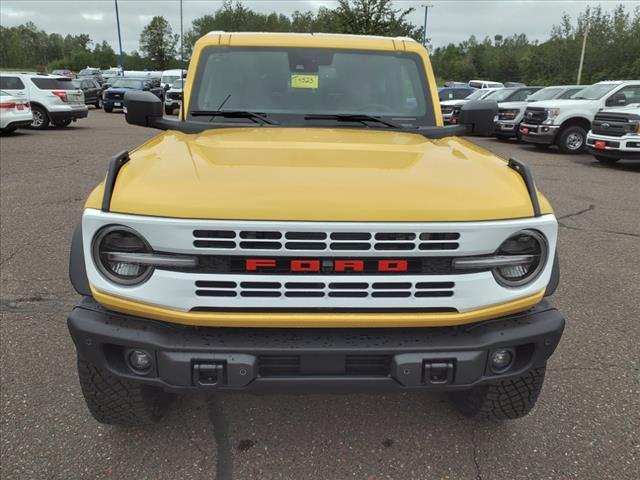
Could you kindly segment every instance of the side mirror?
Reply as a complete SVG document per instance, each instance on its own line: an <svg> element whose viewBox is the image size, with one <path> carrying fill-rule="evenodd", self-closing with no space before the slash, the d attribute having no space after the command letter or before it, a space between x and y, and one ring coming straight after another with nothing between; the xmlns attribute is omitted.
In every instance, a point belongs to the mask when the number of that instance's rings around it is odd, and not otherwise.
<svg viewBox="0 0 640 480"><path fill-rule="evenodd" d="M619 92L618 92L607 99L606 104L608 106L618 106L625 105L626 103L626 97L623 93Z"/></svg>
<svg viewBox="0 0 640 480"><path fill-rule="evenodd" d="M459 123L470 127L472 134L478 135L491 134L494 130L494 118L498 113L498 103L494 100L477 100L468 102L461 107Z"/></svg>
<svg viewBox="0 0 640 480"><path fill-rule="evenodd" d="M164 89L166 91L167 91L171 88L169 84L165 84Z"/></svg>
<svg viewBox="0 0 640 480"><path fill-rule="evenodd" d="M127 91L124 97L124 101L127 108L125 116L128 123L135 125L146 127L156 127L157 120L162 120L163 113L162 110L162 102L157 96L150 92L144 91Z"/></svg>

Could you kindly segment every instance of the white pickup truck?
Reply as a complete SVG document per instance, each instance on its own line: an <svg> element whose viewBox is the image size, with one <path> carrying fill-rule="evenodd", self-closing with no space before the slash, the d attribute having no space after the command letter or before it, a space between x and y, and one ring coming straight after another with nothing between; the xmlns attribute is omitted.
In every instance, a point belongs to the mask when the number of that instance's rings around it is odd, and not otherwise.
<svg viewBox="0 0 640 480"><path fill-rule="evenodd" d="M597 112L606 107L620 107L630 104L640 102L640 80L629 81L605 81L594 84L584 89L570 99L539 102L525 110L524 118L520 126L521 137L523 141L537 145L545 146L556 144L563 153L580 153L586 148L587 133Z"/></svg>
<svg viewBox="0 0 640 480"><path fill-rule="evenodd" d="M640 102L623 107L604 109L596 114L587 137L587 147L597 160L603 163L612 164L621 159L627 159L640 160Z"/></svg>

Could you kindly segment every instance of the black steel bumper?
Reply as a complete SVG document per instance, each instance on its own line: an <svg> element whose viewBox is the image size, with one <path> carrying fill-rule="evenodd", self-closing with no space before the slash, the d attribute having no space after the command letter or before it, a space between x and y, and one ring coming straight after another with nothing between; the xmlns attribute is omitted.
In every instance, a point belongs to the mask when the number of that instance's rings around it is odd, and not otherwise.
<svg viewBox="0 0 640 480"><path fill-rule="evenodd" d="M131 317L105 310L88 296L74 308L68 320L68 326L79 355L120 377L158 386L170 391L209 389L283 392L288 391L383 391L414 388L435 389L460 389L515 376L544 363L554 352L564 329L564 317L545 301L524 313L460 327L376 329L276 329L189 327ZM135 374L126 361L130 349L141 349L150 353L154 361L152 368L144 375ZM513 364L506 372L496 374L490 367L489 354L499 348L508 348L516 355Z"/></svg>

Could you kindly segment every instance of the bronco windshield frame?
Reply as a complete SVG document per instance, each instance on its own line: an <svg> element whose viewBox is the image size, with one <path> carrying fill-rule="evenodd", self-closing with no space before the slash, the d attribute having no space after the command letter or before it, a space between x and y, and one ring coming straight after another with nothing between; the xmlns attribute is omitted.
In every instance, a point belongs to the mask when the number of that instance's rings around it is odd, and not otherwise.
<svg viewBox="0 0 640 480"><path fill-rule="evenodd" d="M191 112L203 110L198 103L199 93L203 87L208 63L212 55L234 51L254 52L279 52L294 53L307 51L316 56L339 54L346 54L386 56L407 59L415 63L419 87L422 98L416 100L417 105L423 104L425 111L420 111L418 115L404 115L391 112L387 115L381 112L359 112L350 110L340 111L315 110L295 112L286 112L256 108L256 112L273 119L281 126L334 127L341 123L335 120L322 120L304 119L316 115L365 113L387 121L405 125L408 129L420 127L436 127L436 120L435 103L431 95L431 91L426 72L426 66L418 53L381 50L368 50L345 48L288 47L262 46L257 47L249 46L238 46L230 47L210 46L204 48L199 57L193 84L189 96L189 106L186 110L186 121L202 123L219 122L229 123L230 119L220 118L209 118L201 116L194 116ZM351 122L350 128L369 128L369 125L358 122ZM247 123L247 119L231 119L232 124Z"/></svg>

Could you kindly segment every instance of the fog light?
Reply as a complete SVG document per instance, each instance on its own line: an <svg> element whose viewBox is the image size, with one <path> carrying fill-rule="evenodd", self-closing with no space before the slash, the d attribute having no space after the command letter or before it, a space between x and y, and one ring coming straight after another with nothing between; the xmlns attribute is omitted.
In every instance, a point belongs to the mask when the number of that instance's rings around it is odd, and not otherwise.
<svg viewBox="0 0 640 480"><path fill-rule="evenodd" d="M129 364L133 370L137 373L145 373L151 369L152 363L152 359L151 355L147 352L142 350L132 350L128 356L128 360Z"/></svg>
<svg viewBox="0 0 640 480"><path fill-rule="evenodd" d="M498 373L506 370L510 367L512 363L514 358L514 354L509 350L505 349L501 349L493 352L491 359L491 366L493 371Z"/></svg>

